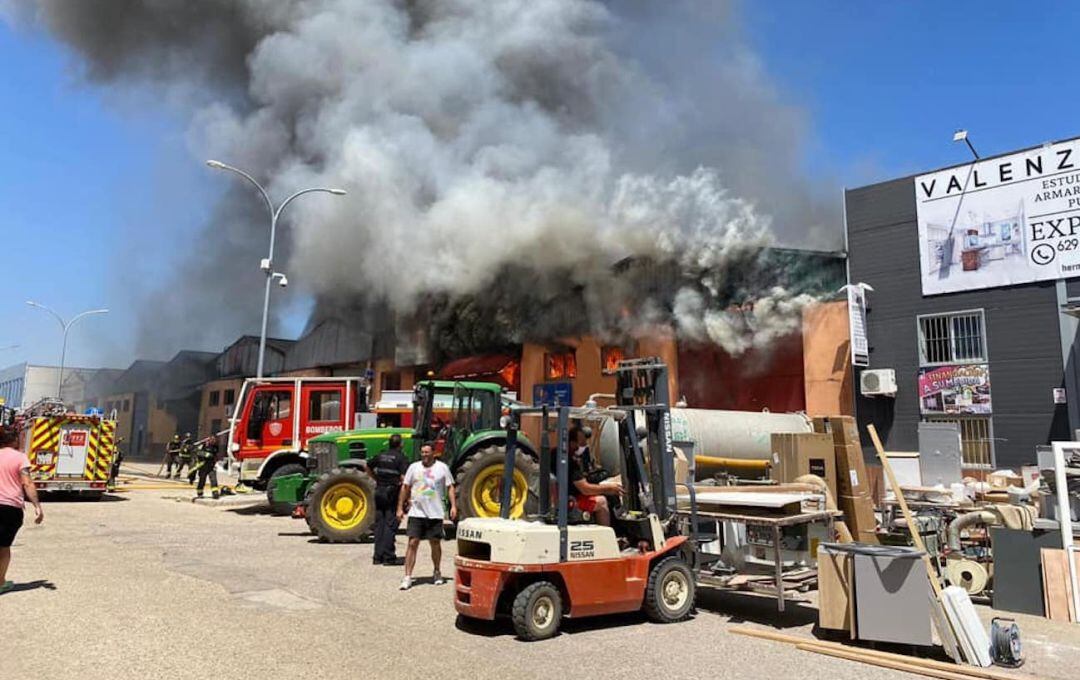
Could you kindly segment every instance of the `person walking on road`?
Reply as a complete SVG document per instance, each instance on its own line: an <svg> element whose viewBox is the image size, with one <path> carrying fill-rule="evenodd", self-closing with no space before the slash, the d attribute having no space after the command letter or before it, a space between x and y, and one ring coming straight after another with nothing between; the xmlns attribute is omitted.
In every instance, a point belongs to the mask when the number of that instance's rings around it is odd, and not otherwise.
<svg viewBox="0 0 1080 680"><path fill-rule="evenodd" d="M43 511L30 475L30 462L24 453L13 448L17 440L17 435L11 428L0 428L0 594L13 589L14 584L6 579L7 573L11 558L11 547L24 519L24 505L27 500L33 505L35 512L35 523L40 524L43 520Z"/></svg>
<svg viewBox="0 0 1080 680"><path fill-rule="evenodd" d="M449 497L450 520L457 520L457 510L454 480L449 467L444 463L435 459L434 449L432 443L424 443L420 450L421 460L410 465L405 474L398 501L397 514L399 521L404 518L408 506L408 521L406 529L408 540L405 562L405 575L399 587L403 591L412 586L412 575L421 539L429 540L434 568L433 585L440 585L445 582L441 574L441 541L443 537L443 523L445 515L444 498Z"/></svg>
<svg viewBox="0 0 1080 680"><path fill-rule="evenodd" d="M372 564L397 565L395 538L399 522L396 510L402 482L408 467L408 462L402 451L402 437L398 433L390 436L388 449L372 458L368 465L368 473L375 481L374 555Z"/></svg>

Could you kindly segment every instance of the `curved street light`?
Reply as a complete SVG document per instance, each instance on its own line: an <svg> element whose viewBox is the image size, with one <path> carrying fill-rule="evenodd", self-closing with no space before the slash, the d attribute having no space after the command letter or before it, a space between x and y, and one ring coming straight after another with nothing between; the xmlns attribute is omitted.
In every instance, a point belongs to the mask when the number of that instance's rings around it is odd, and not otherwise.
<svg viewBox="0 0 1080 680"><path fill-rule="evenodd" d="M66 356L66 349L68 334L71 327L81 319L91 315L104 314L110 311L107 309L95 309L82 312L73 317L69 320L65 321L62 316L48 306L33 301L27 300L26 304L49 313L56 319L61 326L63 332L62 347L59 370L57 398L62 400L62 388L63 378Z"/></svg>
<svg viewBox="0 0 1080 680"><path fill-rule="evenodd" d="M263 378L265 351L267 335L268 314L271 286L274 279L279 279L283 288L287 283L286 275L273 272L273 261L277 221L286 206L301 195L318 192L327 193L340 196L347 194L343 189L318 187L300 190L287 197L276 209L266 189L248 173L235 167L216 160L207 160L205 164L214 169L228 171L240 176L255 187L262 197L270 215L270 237L268 257L261 261L260 267L266 275L264 299L257 366L257 378Z"/></svg>

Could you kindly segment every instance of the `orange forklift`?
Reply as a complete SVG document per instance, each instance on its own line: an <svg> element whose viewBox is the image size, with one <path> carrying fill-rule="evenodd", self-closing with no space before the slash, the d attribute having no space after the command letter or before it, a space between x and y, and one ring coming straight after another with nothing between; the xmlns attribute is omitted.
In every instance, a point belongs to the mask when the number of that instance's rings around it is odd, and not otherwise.
<svg viewBox="0 0 1080 680"><path fill-rule="evenodd" d="M623 360L616 369L616 406L602 409L561 406L515 408L507 418L506 470L511 472L522 415L541 417L540 482L548 485L551 493L539 493L539 514L515 520L508 518L510 479L503 480L500 518L465 518L457 528L455 607L461 616L477 619L509 618L521 640L543 640L557 634L563 617L577 618L642 610L654 621L666 623L683 620L693 612L699 555L692 528L698 525L693 485L687 489L690 522L684 534L676 510L675 478L666 366L657 359ZM619 471L626 495L611 499L611 527L588 522L592 518L575 505L569 474L568 434L572 421L618 424ZM590 469L585 462L586 477L596 483L610 474L601 468ZM555 421L555 447L550 445L552 415Z"/></svg>

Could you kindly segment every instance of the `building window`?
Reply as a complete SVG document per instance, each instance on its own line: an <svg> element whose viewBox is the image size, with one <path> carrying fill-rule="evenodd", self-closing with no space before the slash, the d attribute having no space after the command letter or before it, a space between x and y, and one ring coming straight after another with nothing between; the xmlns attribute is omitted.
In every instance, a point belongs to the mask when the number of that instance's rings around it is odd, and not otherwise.
<svg viewBox="0 0 1080 680"><path fill-rule="evenodd" d="M218 406L220 402L220 391L215 390L209 393L209 406Z"/></svg>
<svg viewBox="0 0 1080 680"><path fill-rule="evenodd" d="M983 377L980 384L965 384L959 387L947 386L928 395L922 393L922 377L951 370L946 367L989 363L985 329L985 316L983 310L966 310L956 312L918 316L918 333L920 368L920 404L924 422L958 423L961 437L962 462L965 467L990 468L994 465L993 426L990 411L990 383L988 377L988 366L969 366L961 371L975 372ZM942 414L931 411L950 411Z"/></svg>
<svg viewBox="0 0 1080 680"><path fill-rule="evenodd" d="M601 365L603 374L613 374L618 367L618 363L625 358L624 350L620 347L614 346L605 346L601 348Z"/></svg>
<svg viewBox="0 0 1080 680"><path fill-rule="evenodd" d="M129 412L130 410L130 399L124 399L123 402L123 411L125 412Z"/></svg>
<svg viewBox="0 0 1080 680"><path fill-rule="evenodd" d="M316 391L310 392L309 405L309 414L308 419L313 422L338 421L341 415L341 403L340 390L336 390Z"/></svg>
<svg viewBox="0 0 1080 680"><path fill-rule="evenodd" d="M222 430L222 419L212 419L211 422L210 431L207 436L213 436Z"/></svg>
<svg viewBox="0 0 1080 680"><path fill-rule="evenodd" d="M380 383L381 391L395 391L401 389L401 374L397 370L392 372L385 372L381 374Z"/></svg>
<svg viewBox="0 0 1080 680"><path fill-rule="evenodd" d="M990 469L994 466L993 447L993 432L991 416L947 416L928 416L924 418L927 422L946 423L955 423L959 425L961 440L962 463L964 467L973 467Z"/></svg>
<svg viewBox="0 0 1080 680"><path fill-rule="evenodd" d="M225 389L224 392L224 403L226 406L230 406L235 403L235 389Z"/></svg>
<svg viewBox="0 0 1080 680"><path fill-rule="evenodd" d="M981 363L987 361L984 315L982 309L952 313L918 316L918 325L920 356L920 365L925 366L965 363Z"/></svg>
<svg viewBox="0 0 1080 680"><path fill-rule="evenodd" d="M165 404L164 399L160 396L156 396L156 406L157 410L162 410L165 408Z"/></svg>
<svg viewBox="0 0 1080 680"><path fill-rule="evenodd" d="M573 351L546 353L544 356L544 372L545 380L562 380L576 378L576 357Z"/></svg>

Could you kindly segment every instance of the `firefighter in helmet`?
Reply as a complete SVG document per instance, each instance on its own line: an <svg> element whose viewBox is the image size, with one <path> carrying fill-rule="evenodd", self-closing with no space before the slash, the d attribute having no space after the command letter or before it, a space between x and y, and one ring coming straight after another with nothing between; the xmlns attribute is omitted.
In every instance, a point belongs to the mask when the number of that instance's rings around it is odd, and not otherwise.
<svg viewBox="0 0 1080 680"><path fill-rule="evenodd" d="M185 432L178 455L179 461L175 478L180 479L182 471L186 464L190 473L192 468L195 451L195 446L190 432Z"/></svg>
<svg viewBox="0 0 1080 680"><path fill-rule="evenodd" d="M212 498L217 499L220 495L216 467L219 449L216 435L212 435L202 441L195 452L198 483L196 490L197 498L203 498L206 479L210 478Z"/></svg>
<svg viewBox="0 0 1080 680"><path fill-rule="evenodd" d="M172 439L166 444L165 467L165 477L168 478L172 476L172 469L174 464L179 465L179 456L182 445L179 433L174 433ZM179 475L179 466L177 469L177 478Z"/></svg>

